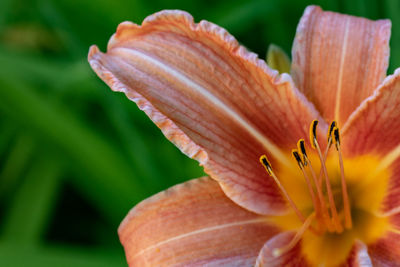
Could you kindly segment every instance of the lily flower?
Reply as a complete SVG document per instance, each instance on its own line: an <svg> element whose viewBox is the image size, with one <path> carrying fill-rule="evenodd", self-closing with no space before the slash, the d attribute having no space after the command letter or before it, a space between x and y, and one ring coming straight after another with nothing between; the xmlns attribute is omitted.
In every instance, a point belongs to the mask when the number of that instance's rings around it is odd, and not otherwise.
<svg viewBox="0 0 400 267"><path fill-rule="evenodd" d="M141 26L128 22L121 23L109 42L107 52L102 54L96 46L91 46L88 57L92 68L114 91L124 92L130 100L134 101L181 151L201 164L209 176L189 181L171 188L145 200L132 209L119 227L119 235L130 266L367 266L400 266L400 69L386 78L389 55L390 20L372 20L323 11L318 6L308 6L300 20L293 45L291 75L273 70L262 60L242 46L225 30L207 21L196 24L188 13L180 11L162 11L146 18Z"/></svg>

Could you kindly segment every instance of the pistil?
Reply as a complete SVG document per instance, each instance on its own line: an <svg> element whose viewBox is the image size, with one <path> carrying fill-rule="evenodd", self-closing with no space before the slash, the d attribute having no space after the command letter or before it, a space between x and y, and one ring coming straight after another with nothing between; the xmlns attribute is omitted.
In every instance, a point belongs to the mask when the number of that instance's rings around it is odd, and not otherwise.
<svg viewBox="0 0 400 267"><path fill-rule="evenodd" d="M319 219L321 215L324 222L324 224L328 229L330 231L334 231L333 226L332 226L328 212L324 198L322 190L322 186L317 180L316 174L308 157L306 152L304 139L300 139L298 143L298 147L301 152L303 156L304 164L303 168L300 167L301 170L306 179L307 174L304 166L308 166L309 171L310 170L317 193L318 197L319 205L320 211L319 209L320 215L316 209L317 215L317 219Z"/></svg>

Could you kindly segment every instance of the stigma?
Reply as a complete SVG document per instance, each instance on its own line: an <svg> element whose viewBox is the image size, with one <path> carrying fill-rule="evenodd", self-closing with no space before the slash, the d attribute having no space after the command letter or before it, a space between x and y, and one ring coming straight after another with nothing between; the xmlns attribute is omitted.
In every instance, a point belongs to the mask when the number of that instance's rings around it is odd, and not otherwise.
<svg viewBox="0 0 400 267"><path fill-rule="evenodd" d="M304 138L297 141L297 146L291 152L293 159L293 163L296 164L306 185L312 204L312 209L300 209L283 185L265 154L260 157L260 162L265 168L267 172L277 185L283 196L302 224L302 226L298 232L295 239L291 243L275 252L277 255L283 253L295 245L299 236L307 230L311 230L314 234L321 235L327 232L339 234L353 227L351 212L351 205L348 193L342 153L340 132L336 120L331 123L327 133L326 147L321 146L317 137L318 120L313 120L310 125L309 140L312 151L307 151ZM330 150L334 150L337 161L335 168L335 172L328 171L326 161ZM340 174L340 186L332 187L330 174L335 173ZM319 169L314 168L318 165Z"/></svg>

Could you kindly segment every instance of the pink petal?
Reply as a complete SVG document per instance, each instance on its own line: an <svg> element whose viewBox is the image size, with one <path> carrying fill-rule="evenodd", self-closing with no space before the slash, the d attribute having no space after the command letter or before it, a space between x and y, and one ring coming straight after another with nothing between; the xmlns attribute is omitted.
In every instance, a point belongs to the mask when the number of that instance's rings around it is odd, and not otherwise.
<svg viewBox="0 0 400 267"><path fill-rule="evenodd" d="M283 266L293 267L302 266L300 267L314 266L304 254L301 241L289 251L279 256L274 255L273 251L283 247L291 241L295 235L295 232L282 232L270 239L263 247L257 259L256 266L259 267L278 267ZM372 266L368 253L367 248L361 241L355 241L348 256L344 263L340 264L340 266L357 267L365 267ZM322 253L321 251L315 251L315 254ZM326 265L321 262L321 266ZM331 266L328 263L327 266Z"/></svg>
<svg viewBox="0 0 400 267"><path fill-rule="evenodd" d="M290 267L301 266L303 267L312 266L306 259L302 254L301 247L301 243L299 243L292 249L286 253L278 257L273 254L274 249L278 249L284 246L290 242L293 238L295 236L295 232L284 232L275 236L269 240L265 244L260 253L257 259L256 267L275 267L285 266Z"/></svg>
<svg viewBox="0 0 400 267"><path fill-rule="evenodd" d="M250 210L263 214L276 214L285 212L286 202L273 182L259 163L259 156L266 153L273 159L272 163L281 162L281 166L288 163L289 148L293 147L299 138L308 137L309 122L320 116L296 88L288 75L279 76L277 72L268 68L264 61L259 60L255 54L249 52L222 28L205 21L195 24L189 14L179 11L163 11L147 18L141 26L126 22L119 25L116 33L110 40L107 53L103 54L94 46L90 49L89 60L92 67L101 78L115 91L122 91L144 111L161 129L167 138L179 147L184 153L200 162L211 177L219 181L227 195L238 204ZM327 127L322 122L322 128Z"/></svg>
<svg viewBox="0 0 400 267"><path fill-rule="evenodd" d="M373 266L388 267L396 266L400 266L400 233L388 232L386 233L388 234L373 244L368 246L368 250Z"/></svg>
<svg viewBox="0 0 400 267"><path fill-rule="evenodd" d="M393 151L400 143L400 120L398 119L400 115L400 68L394 73L396 74L387 77L383 83L379 86L374 94L363 102L351 116L348 121L343 127L342 135L343 135L342 141L345 145L348 154L355 155L360 155L368 153L374 153L383 156Z"/></svg>
<svg viewBox="0 0 400 267"><path fill-rule="evenodd" d="M387 77L374 94L361 104L359 108L353 113L344 127L342 141L344 147L343 152L348 156L353 156L369 154L381 158L380 163L376 168L389 169L391 174L388 184L388 188L382 207L384 212L389 212L396 208L400 209L400 166L399 162L400 150L400 122L399 118L400 114L400 69L397 69L394 75Z"/></svg>
<svg viewBox="0 0 400 267"><path fill-rule="evenodd" d="M400 214L400 165L398 161L396 161L392 164L391 168L393 173L389 180L387 191L382 204L381 208L381 212L387 215L389 215ZM400 223L399 225L399 230L400 228Z"/></svg>
<svg viewBox="0 0 400 267"><path fill-rule="evenodd" d="M368 253L368 249L366 245L360 241L357 240L353 246L352 250L344 266L357 267L372 267L372 264L371 259Z"/></svg>
<svg viewBox="0 0 400 267"><path fill-rule="evenodd" d="M218 183L211 179L205 177L187 182L173 187L142 202L132 209L122 223L119 229L120 240L124 247L129 266L253 266L259 251L265 241L278 232L277 228L269 224L266 218L241 208L225 196Z"/></svg>
<svg viewBox="0 0 400 267"><path fill-rule="evenodd" d="M387 20L372 21L361 18L329 12L323 12L318 6L308 6L298 26L292 52L293 61L292 66L292 72L293 78L298 87L316 106L326 120L338 120L339 125L343 125L356 107L366 98L372 94L375 89L385 77L389 58L389 43L391 22Z"/></svg>

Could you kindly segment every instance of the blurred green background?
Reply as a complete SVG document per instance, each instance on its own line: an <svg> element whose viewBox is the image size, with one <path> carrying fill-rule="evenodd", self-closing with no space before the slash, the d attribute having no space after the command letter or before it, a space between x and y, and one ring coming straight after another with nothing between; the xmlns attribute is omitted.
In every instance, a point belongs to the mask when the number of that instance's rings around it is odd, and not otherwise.
<svg viewBox="0 0 400 267"><path fill-rule="evenodd" d="M162 9L183 9L193 14L196 21L206 19L227 28L240 42L264 58L269 44L274 42L289 53L298 20L307 4L319 4L325 9L376 19L391 18L393 26L390 74L400 62L400 40L400 0L377 1L353 0L332 1L268 0L259 1L229 0L218 1L206 0L118 0L79 0L0 0L0 232L0 266L72 266L77 267L126 266L123 250L119 243L116 230L121 220L135 203L175 184L204 174L197 163L188 159L166 140L149 119L121 94L111 92L89 67L86 57L89 46L96 43L104 51L108 39L121 21L128 20L140 23L148 15Z"/></svg>

